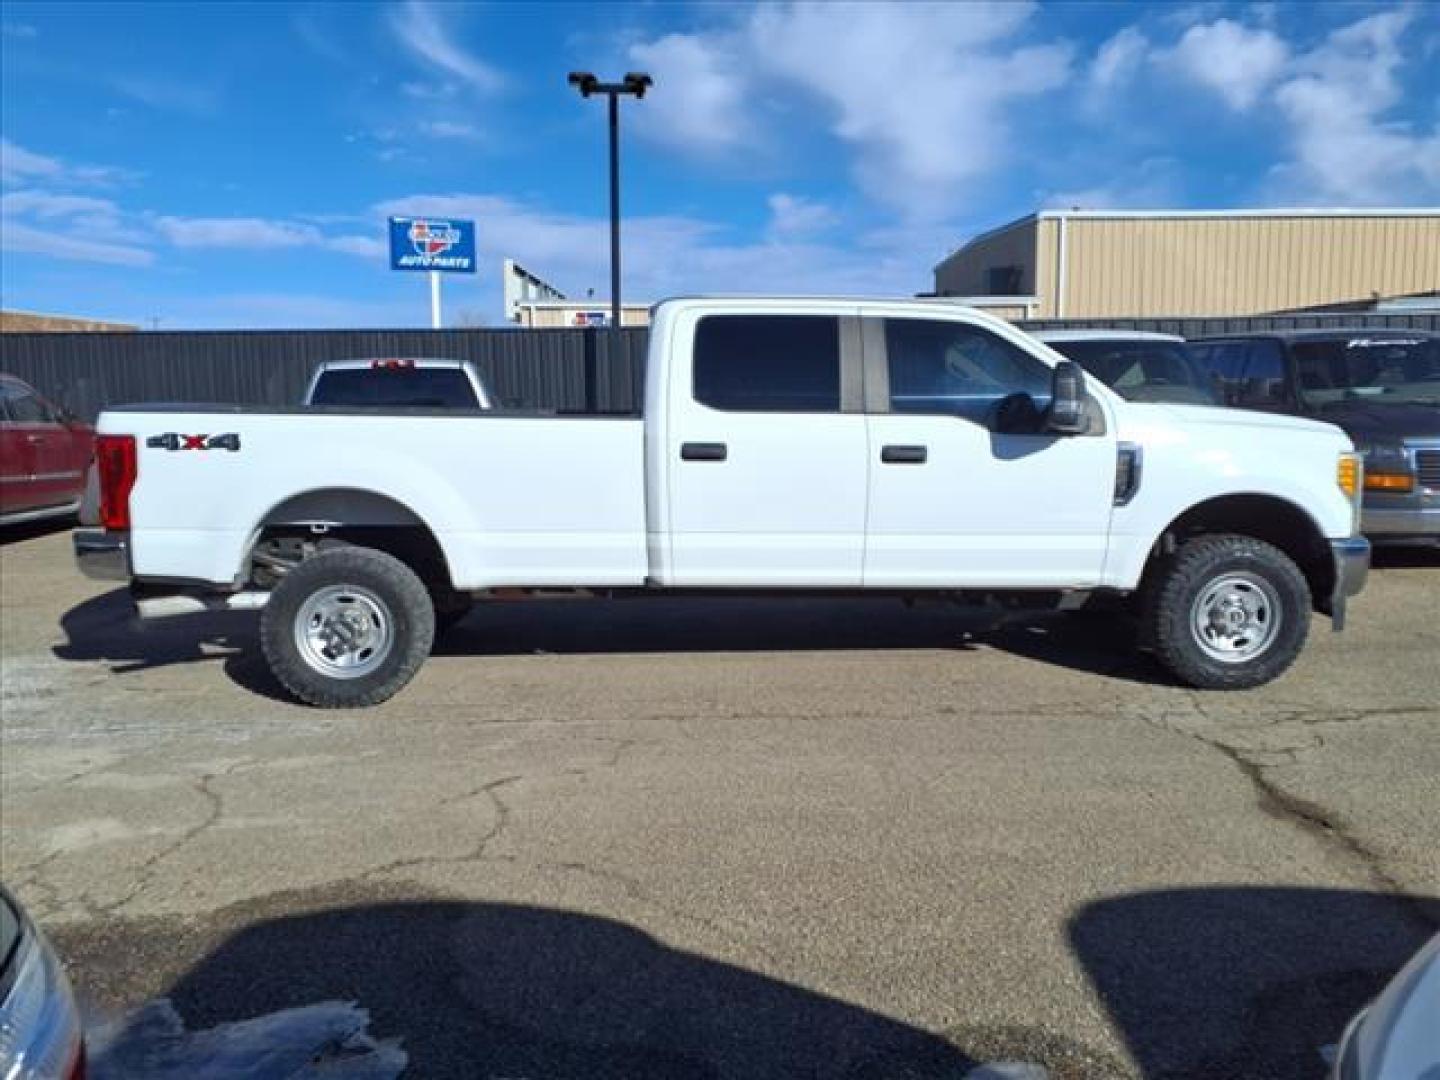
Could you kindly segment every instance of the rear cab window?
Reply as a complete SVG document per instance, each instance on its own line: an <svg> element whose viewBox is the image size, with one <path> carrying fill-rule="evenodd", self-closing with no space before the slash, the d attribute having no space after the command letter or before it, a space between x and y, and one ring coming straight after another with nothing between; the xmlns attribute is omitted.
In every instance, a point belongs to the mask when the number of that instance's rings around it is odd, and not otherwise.
<svg viewBox="0 0 1440 1080"><path fill-rule="evenodd" d="M480 406L466 372L458 368L387 366L382 364L374 367L329 369L321 373L317 381L310 405L357 408L419 408L476 409Z"/></svg>
<svg viewBox="0 0 1440 1080"><path fill-rule="evenodd" d="M715 410L738 412L826 413L840 411L841 375L839 319L834 316L802 315L707 315L699 320L695 334L693 362L693 398L699 403Z"/></svg>

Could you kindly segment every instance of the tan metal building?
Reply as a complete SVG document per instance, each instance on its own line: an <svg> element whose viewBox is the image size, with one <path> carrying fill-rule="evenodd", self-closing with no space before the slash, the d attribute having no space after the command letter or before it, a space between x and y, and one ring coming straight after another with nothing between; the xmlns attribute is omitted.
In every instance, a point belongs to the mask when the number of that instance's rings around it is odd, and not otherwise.
<svg viewBox="0 0 1440 1080"><path fill-rule="evenodd" d="M1440 290L1440 208L1356 210L1127 211L1079 210L1038 212L973 238L935 267L935 292L946 297L989 296L1023 304L1029 318L1075 318L1252 315L1431 293Z"/></svg>
<svg viewBox="0 0 1440 1080"><path fill-rule="evenodd" d="M82 331L105 332L126 332L138 330L136 325L73 316L55 315L16 310L0 310L0 332L67 332Z"/></svg>
<svg viewBox="0 0 1440 1080"><path fill-rule="evenodd" d="M578 328L610 325L610 304L606 301L549 300L545 301L519 301L513 305L511 319L522 327L538 329ZM651 304L646 303L621 303L621 325L628 327L643 327L649 325Z"/></svg>

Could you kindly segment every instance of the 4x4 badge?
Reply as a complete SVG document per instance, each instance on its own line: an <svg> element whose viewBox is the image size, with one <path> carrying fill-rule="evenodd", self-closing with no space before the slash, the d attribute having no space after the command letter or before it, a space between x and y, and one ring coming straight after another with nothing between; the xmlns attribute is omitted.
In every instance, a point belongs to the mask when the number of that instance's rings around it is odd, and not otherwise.
<svg viewBox="0 0 1440 1080"><path fill-rule="evenodd" d="M170 451L189 450L223 450L237 453L240 449L240 439L238 434L234 433L215 435L194 435L175 433L167 433L149 436L146 440L146 447Z"/></svg>

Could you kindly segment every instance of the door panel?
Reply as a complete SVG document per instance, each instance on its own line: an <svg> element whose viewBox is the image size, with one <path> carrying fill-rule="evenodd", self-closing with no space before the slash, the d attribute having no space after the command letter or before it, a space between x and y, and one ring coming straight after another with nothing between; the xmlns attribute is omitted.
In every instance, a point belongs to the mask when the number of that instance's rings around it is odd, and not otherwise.
<svg viewBox="0 0 1440 1080"><path fill-rule="evenodd" d="M73 463L71 432L58 419L55 410L37 394L27 389L11 397L8 407L16 429L32 452L32 471L25 496L28 507L43 507L61 505L75 500L83 483L83 476Z"/></svg>
<svg viewBox="0 0 1440 1080"><path fill-rule="evenodd" d="M1112 433L1080 436L996 433L991 426L1000 401L1013 393L1027 393L1038 410L1048 404L1050 369L1041 359L989 329L953 320L887 319L884 334L866 332L867 406L884 410L867 417L870 477L864 583L868 587L1056 587L1094 585L1100 579L1107 544L1115 471L1116 442ZM877 401L870 387L877 387L884 400ZM873 359L870 350L878 347L883 356Z"/></svg>
<svg viewBox="0 0 1440 1080"><path fill-rule="evenodd" d="M0 514L7 514L34 507L31 477L35 470L35 449L24 432L7 418L0 416Z"/></svg>
<svg viewBox="0 0 1440 1080"><path fill-rule="evenodd" d="M858 412L858 380L853 412L839 411L847 394L842 377L841 320L835 316L778 312L759 316L698 315L677 326L677 355L692 357L673 366L665 467L669 482L670 582L676 586L857 587L861 584L867 480L865 417ZM858 350L842 362L858 367Z"/></svg>

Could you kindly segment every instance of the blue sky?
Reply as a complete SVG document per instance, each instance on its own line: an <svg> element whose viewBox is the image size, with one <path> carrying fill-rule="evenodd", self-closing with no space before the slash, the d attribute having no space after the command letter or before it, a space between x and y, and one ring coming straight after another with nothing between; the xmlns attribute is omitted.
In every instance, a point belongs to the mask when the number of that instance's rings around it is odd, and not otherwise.
<svg viewBox="0 0 1440 1080"><path fill-rule="evenodd" d="M573 296L608 288L603 104L583 101L564 83L568 70L651 71L657 84L645 101L623 103L626 298L647 300L693 291L912 293L930 288L932 264L970 235L1043 206L1199 208L1440 204L1440 4L823 4L537 4L30 4L6 1L0 71L0 304L179 327L424 325L429 316L423 276L389 272L382 243L387 214L426 213L474 217L480 229L480 273L447 280L446 313L501 323L500 259L514 257Z"/></svg>

